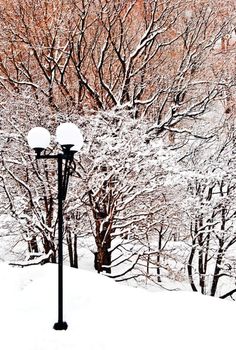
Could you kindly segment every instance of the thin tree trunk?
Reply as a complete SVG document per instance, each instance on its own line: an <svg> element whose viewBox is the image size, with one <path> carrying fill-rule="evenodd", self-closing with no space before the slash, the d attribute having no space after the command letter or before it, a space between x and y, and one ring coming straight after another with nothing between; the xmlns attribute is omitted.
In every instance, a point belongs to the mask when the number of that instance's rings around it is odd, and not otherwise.
<svg viewBox="0 0 236 350"><path fill-rule="evenodd" d="M78 258L77 243L77 236L75 233L74 238L74 245L73 243L74 247L74 253L73 266L74 268L78 268Z"/></svg>

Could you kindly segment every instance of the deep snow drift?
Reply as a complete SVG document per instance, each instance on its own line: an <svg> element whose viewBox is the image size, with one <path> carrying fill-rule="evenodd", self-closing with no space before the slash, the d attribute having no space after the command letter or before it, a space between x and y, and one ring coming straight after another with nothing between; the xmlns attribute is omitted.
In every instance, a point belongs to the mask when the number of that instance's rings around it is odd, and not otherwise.
<svg viewBox="0 0 236 350"><path fill-rule="evenodd" d="M234 302L203 296L197 293L185 292L150 292L120 285L109 279L95 273L78 270L67 267L64 268L64 318L68 325L68 331L53 331L53 325L57 320L57 265L50 264L23 268L11 267L6 264L0 264L1 287L0 292L0 308L1 312L0 325L0 348L6 350L139 350L143 349L180 350L190 349L217 350L235 350L235 320L236 308Z"/></svg>

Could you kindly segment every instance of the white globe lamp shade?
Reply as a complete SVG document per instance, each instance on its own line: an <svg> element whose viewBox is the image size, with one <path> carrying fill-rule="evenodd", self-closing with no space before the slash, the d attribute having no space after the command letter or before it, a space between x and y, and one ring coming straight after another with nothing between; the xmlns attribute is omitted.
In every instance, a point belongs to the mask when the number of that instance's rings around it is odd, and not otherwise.
<svg viewBox="0 0 236 350"><path fill-rule="evenodd" d="M71 150L75 151L75 152L80 150L83 144L83 137L79 128L73 123L67 122L69 123L65 123L61 124L57 127L56 134L56 141L62 146L68 146L72 147Z"/></svg>
<svg viewBox="0 0 236 350"><path fill-rule="evenodd" d="M33 127L29 132L27 136L28 143L31 148L34 149L44 149L48 147L50 143L50 134L48 130L42 127Z"/></svg>
<svg viewBox="0 0 236 350"><path fill-rule="evenodd" d="M80 129L79 132L77 136L76 143L71 149L71 151L75 152L79 152L81 149L83 145L83 137L81 131L80 133Z"/></svg>

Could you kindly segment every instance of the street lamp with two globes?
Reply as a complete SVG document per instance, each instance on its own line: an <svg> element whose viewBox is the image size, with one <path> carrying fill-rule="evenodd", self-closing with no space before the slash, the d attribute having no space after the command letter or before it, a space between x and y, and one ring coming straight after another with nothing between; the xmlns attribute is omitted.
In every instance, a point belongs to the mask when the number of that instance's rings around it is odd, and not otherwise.
<svg viewBox="0 0 236 350"><path fill-rule="evenodd" d="M27 137L28 143L31 148L35 150L36 154L36 159L57 159L58 181L58 322L55 323L53 328L56 330L66 330L68 327L67 323L63 320L63 202L66 197L69 178L73 170L74 160L74 154L82 149L83 139L80 129L74 123L63 123L58 126L56 132L56 141L60 144L62 151L56 154L49 154L41 153L50 145L50 134L48 130L42 127L36 127L30 130Z"/></svg>

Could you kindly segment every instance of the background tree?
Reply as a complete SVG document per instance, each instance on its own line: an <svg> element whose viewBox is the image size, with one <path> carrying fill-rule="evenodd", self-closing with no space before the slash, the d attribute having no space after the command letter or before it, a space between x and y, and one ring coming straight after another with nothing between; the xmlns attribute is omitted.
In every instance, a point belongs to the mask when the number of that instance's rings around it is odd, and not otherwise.
<svg viewBox="0 0 236 350"><path fill-rule="evenodd" d="M73 121L84 131L85 145L79 158L76 173L71 183L71 193L65 205L66 224L65 239L68 246L68 256L71 266L77 267L81 236L94 256L97 272L106 272L118 280L133 278L140 281L149 278L164 285L167 278L189 278L190 284L205 293L217 295L225 259L234 243L233 214L234 184L229 164L224 163L226 156L232 149L230 118L234 112L234 80L233 57L230 50L234 42L233 0L215 6L213 1L164 1L153 0L109 1L103 0L95 1L18 1L1 2L0 45L1 49L0 64L0 120L3 133L1 137L1 184L9 211L24 226L23 237L27 240L28 248L48 254L52 250L51 260L55 261L56 196L53 183L57 173L52 163L36 162L26 146L25 136L30 128L36 125L45 126L54 134L57 124L66 121ZM227 168L226 174L217 175L217 154L222 162L222 168ZM201 158L208 147L213 152ZM224 137L224 145L220 140L221 132ZM183 269L187 260L188 268Z"/></svg>

